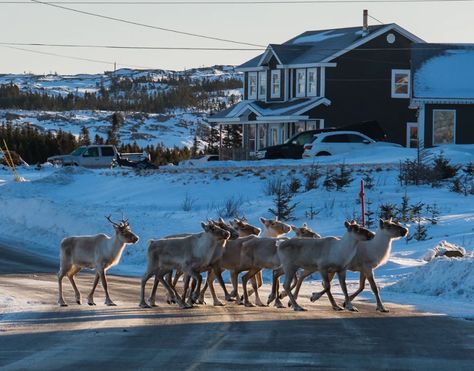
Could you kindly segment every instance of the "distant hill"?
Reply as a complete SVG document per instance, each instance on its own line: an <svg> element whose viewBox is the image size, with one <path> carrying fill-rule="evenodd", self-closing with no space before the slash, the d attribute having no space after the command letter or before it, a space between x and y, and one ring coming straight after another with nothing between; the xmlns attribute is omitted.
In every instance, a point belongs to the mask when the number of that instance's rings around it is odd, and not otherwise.
<svg viewBox="0 0 474 371"><path fill-rule="evenodd" d="M110 119L113 112L120 111L124 119L119 132L119 138L122 143L131 143L135 141L140 146L163 144L168 147L175 146L191 146L196 135L200 140L206 136L199 133L207 130L207 115L239 101L242 94L242 74L236 72L233 66L214 66L203 68L195 68L183 71L121 69L101 74L55 75L9 74L0 75L0 123L10 123L14 125L31 125L42 131L55 131L59 129L78 135L82 127L86 127L93 138L97 134L105 138L110 125Z"/></svg>

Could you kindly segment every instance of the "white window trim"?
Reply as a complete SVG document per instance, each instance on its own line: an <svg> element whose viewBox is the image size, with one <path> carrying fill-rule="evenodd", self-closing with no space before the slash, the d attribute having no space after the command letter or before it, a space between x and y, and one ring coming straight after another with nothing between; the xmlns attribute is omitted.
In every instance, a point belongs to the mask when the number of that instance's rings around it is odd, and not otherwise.
<svg viewBox="0 0 474 371"><path fill-rule="evenodd" d="M410 98L411 86L411 71L408 69L394 69L392 70L391 79L391 97L394 98ZM408 75L408 84L407 89L408 93L406 94L395 93L395 75L398 73L403 73Z"/></svg>
<svg viewBox="0 0 474 371"><path fill-rule="evenodd" d="M247 91L248 99L257 99L258 91L258 73L256 72L249 72L248 75L248 84ZM251 95L251 85L250 80L251 82L251 76L254 76L256 81L255 88L255 94Z"/></svg>
<svg viewBox="0 0 474 371"><path fill-rule="evenodd" d="M267 72L265 71L261 72L258 72L258 92L257 94L259 99L266 99L267 93ZM264 83L265 89L263 94L261 94L260 88L261 90L261 85L262 79L261 81L261 76L264 76Z"/></svg>
<svg viewBox="0 0 474 371"><path fill-rule="evenodd" d="M307 71L306 78L307 88L306 86L307 96L318 96L317 92L318 78L317 72L317 68L309 68ZM309 76L310 72L314 72L314 92L310 92L309 85Z"/></svg>
<svg viewBox="0 0 474 371"><path fill-rule="evenodd" d="M435 122L435 112L454 112L454 126L453 139L453 143L451 144L456 144L456 131L457 113L455 109L433 109L432 112L432 145L434 146L443 145L443 143L435 143L435 126L434 128Z"/></svg>
<svg viewBox="0 0 474 371"><path fill-rule="evenodd" d="M410 135L410 129L413 127L419 129L419 123L417 122L407 122L406 131L406 148L416 148L414 147L410 147L411 136ZM419 130L418 133L418 142L420 141L419 134Z"/></svg>
<svg viewBox="0 0 474 371"><path fill-rule="evenodd" d="M305 97L306 95L306 70L304 69L296 69L296 97ZM303 89L300 93L298 90L300 82L299 78L299 74L302 73L303 78L302 85L302 89Z"/></svg>
<svg viewBox="0 0 474 371"><path fill-rule="evenodd" d="M281 96L281 70L272 70L271 73L271 81L270 85L271 91L271 98L280 98ZM278 75L279 77L279 88L277 93L274 93L273 85L274 87L273 80L273 75Z"/></svg>

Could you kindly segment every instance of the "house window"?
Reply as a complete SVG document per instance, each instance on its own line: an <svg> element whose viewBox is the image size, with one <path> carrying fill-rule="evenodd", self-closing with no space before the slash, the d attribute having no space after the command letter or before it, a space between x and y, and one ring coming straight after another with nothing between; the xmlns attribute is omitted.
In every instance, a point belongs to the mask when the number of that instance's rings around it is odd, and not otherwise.
<svg viewBox="0 0 474 371"><path fill-rule="evenodd" d="M248 125L248 149L251 153L252 152L256 150L256 125L252 124Z"/></svg>
<svg viewBox="0 0 474 371"><path fill-rule="evenodd" d="M410 70L394 69L396 70L392 70L391 89L391 98L410 98Z"/></svg>
<svg viewBox="0 0 474 371"><path fill-rule="evenodd" d="M317 81L316 68L312 68L307 70L307 96L317 96L316 87L317 89Z"/></svg>
<svg viewBox="0 0 474 371"><path fill-rule="evenodd" d="M304 97L305 95L306 75L306 70L304 69L297 69L296 72L296 96L299 97Z"/></svg>
<svg viewBox="0 0 474 371"><path fill-rule="evenodd" d="M258 98L264 99L266 98L267 80L267 72L265 71L263 72L259 72L258 75L259 82L258 93Z"/></svg>
<svg viewBox="0 0 474 371"><path fill-rule="evenodd" d="M265 147L266 147L266 130L265 125L257 125L258 127L258 148L256 149L261 149Z"/></svg>
<svg viewBox="0 0 474 371"><path fill-rule="evenodd" d="M280 97L281 83L281 71L279 70L272 70L271 73L271 97L274 98L278 98Z"/></svg>
<svg viewBox="0 0 474 371"><path fill-rule="evenodd" d="M433 110L433 145L452 144L456 143L455 142L456 110Z"/></svg>
<svg viewBox="0 0 474 371"><path fill-rule="evenodd" d="M257 73L255 72L250 72L248 75L248 99L256 99L257 97Z"/></svg>

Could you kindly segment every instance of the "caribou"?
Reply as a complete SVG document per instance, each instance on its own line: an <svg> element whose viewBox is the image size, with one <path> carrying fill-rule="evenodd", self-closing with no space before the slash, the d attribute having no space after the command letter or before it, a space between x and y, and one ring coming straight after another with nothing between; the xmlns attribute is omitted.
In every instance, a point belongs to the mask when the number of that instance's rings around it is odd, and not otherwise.
<svg viewBox="0 0 474 371"><path fill-rule="evenodd" d="M153 276L164 286L167 291L169 296L175 298L181 308L187 308L192 306L192 301L185 303L176 291L176 289L165 280L164 276L174 270L178 270L182 271L189 276L195 279L199 286L202 279L200 272L207 269L213 260L220 255L222 255L225 245L230 236L229 232L212 223L201 223L204 232L175 238L167 238L156 240L151 240L148 242L147 269L141 281L140 307L145 308L151 307L145 301L145 286L148 280ZM212 281L208 282L212 293L214 289ZM183 298L186 298L187 288L185 284ZM154 305L154 296L151 301Z"/></svg>
<svg viewBox="0 0 474 371"><path fill-rule="evenodd" d="M342 238L334 237L327 237L319 239L315 239L295 238L279 243L277 250L278 256L281 263L282 270L285 275L284 288L295 311L301 311L306 310L298 304L291 291L291 282L298 269L302 268L311 272L319 271L322 278L324 289L322 294L326 293L335 311L344 309L336 303L332 295L329 277L329 274L333 272L337 273L345 299L347 309L353 311L358 310L351 303L347 290L345 279L346 271L347 267L356 253L356 246L359 241L367 241L373 239L375 234L353 222L345 222L345 223L346 232ZM314 293L310 300L314 301L316 293Z"/></svg>
<svg viewBox="0 0 474 371"><path fill-rule="evenodd" d="M118 223L113 222L108 215L107 220L111 223L115 231L115 235L111 238L105 234L100 234L89 236L71 236L62 240L60 246L60 268L58 274L58 284L59 288L58 303L61 306L68 306L64 300L62 289L62 279L67 276L74 290L77 304L81 304L81 295L75 283L74 277L81 269L86 268L95 269L96 273L92 289L87 298L88 305L95 305L93 298L94 293L100 278L106 295L105 304L109 306L116 306L110 298L107 284L106 271L111 267L119 263L123 250L127 244L134 244L138 242L139 237L133 233L127 220L123 219Z"/></svg>
<svg viewBox="0 0 474 371"><path fill-rule="evenodd" d="M374 270L387 262L389 258L392 246L392 241L404 237L408 235L408 229L397 222L391 220L386 220L380 219L378 228L373 239L359 242L356 247L356 253L348 266L348 270L356 272L360 272L359 285L358 290L349 296L350 302L356 297L365 289L365 280L367 279L376 299L377 306L376 310L382 312L388 312L381 300L379 290L375 281ZM323 293L321 292L313 295L313 301L319 299ZM330 274L329 280L333 279L334 274Z"/></svg>

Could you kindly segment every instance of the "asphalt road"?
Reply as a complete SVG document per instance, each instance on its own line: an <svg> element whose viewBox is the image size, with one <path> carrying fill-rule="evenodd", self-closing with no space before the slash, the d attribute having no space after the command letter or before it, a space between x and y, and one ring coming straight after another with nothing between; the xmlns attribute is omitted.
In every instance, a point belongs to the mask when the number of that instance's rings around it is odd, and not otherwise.
<svg viewBox="0 0 474 371"><path fill-rule="evenodd" d="M332 311L326 298L314 304L303 296L300 301L309 311L296 313L288 309L262 308L246 308L230 303L224 307L200 306L184 311L163 302L163 291L159 291L159 308L138 309L139 280L135 278L109 276L110 293L118 307L106 307L103 303L103 292L99 286L95 297L97 306L78 305L74 303L72 290L66 278L64 282L66 300L70 305L66 309L56 306L57 285L55 275L57 263L39 260L34 256L0 246L0 350L0 368L5 370L108 369L175 369L179 370L246 369L281 369L290 367L294 369L431 369L472 370L474 366L474 322L416 312L412 307L386 303L391 312L387 314L376 313L374 303L355 301L359 313ZM93 275L80 273L78 284L84 298L91 286ZM312 289L306 284L306 292ZM263 296L269 291L265 288Z"/></svg>

